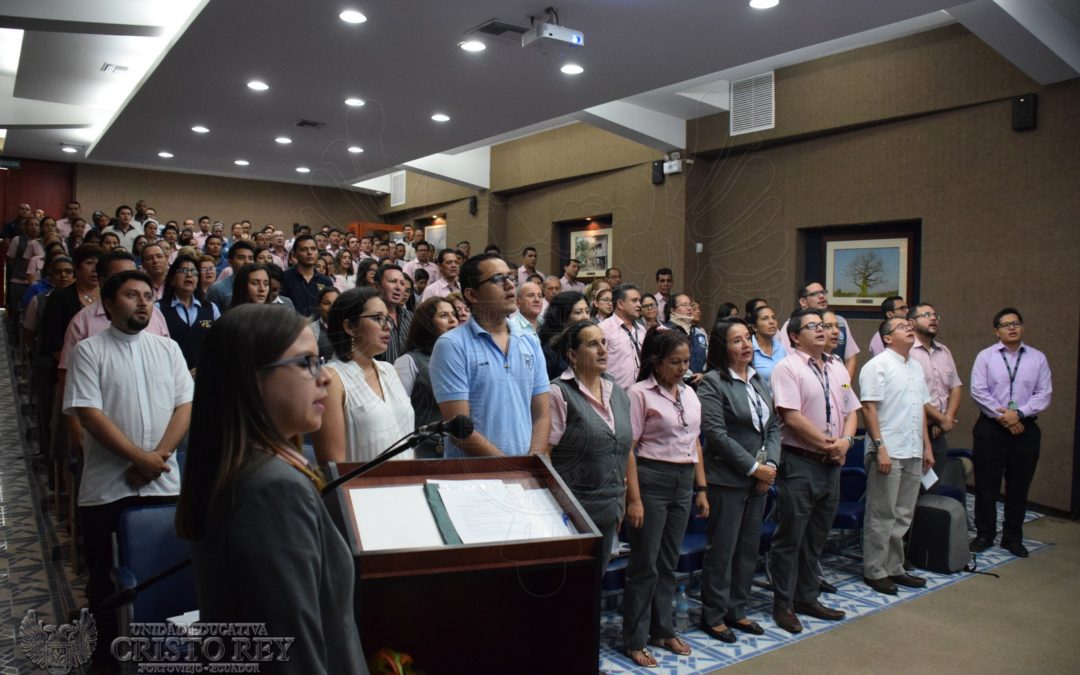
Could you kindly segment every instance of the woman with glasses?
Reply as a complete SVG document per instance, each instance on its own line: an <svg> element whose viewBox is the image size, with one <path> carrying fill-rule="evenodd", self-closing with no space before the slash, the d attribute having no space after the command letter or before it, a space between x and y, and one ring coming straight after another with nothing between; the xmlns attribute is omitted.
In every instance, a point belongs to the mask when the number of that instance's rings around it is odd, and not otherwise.
<svg viewBox="0 0 1080 675"><path fill-rule="evenodd" d="M713 328L707 359L709 370L697 391L701 406L704 444L703 454L710 514L707 529L709 543L703 564L701 629L708 635L726 643L737 642L733 629L756 635L765 633L760 625L747 617L747 608L758 557L761 523L768 489L775 481L780 454L779 424L768 385L750 365L754 355L749 328L741 318L727 318L717 322Z"/></svg>
<svg viewBox="0 0 1080 675"><path fill-rule="evenodd" d="M655 299L651 294L644 294L642 297L641 308L642 312L640 321L646 330L660 325L658 314L658 304Z"/></svg>
<svg viewBox="0 0 1080 675"><path fill-rule="evenodd" d="M392 364L373 358L386 352L390 338L390 316L378 290L371 288L356 288L343 293L329 309L328 332L337 357L328 367L330 381L322 427L313 436L316 455L320 462L362 462L372 459L401 438L414 430L414 412L410 401ZM412 450L398 455L397 459L413 459Z"/></svg>
<svg viewBox="0 0 1080 675"><path fill-rule="evenodd" d="M220 311L217 305L207 300L198 283L199 274L197 261L194 256L180 254L169 268L162 297L157 304L164 317L169 330L169 336L178 344L185 359L188 369L194 373L205 338L213 323L220 319Z"/></svg>
<svg viewBox="0 0 1080 675"><path fill-rule="evenodd" d="M597 324L613 314L614 308L612 298L612 291L608 286L595 292L591 312L592 321Z"/></svg>
<svg viewBox="0 0 1080 675"><path fill-rule="evenodd" d="M197 256L199 273L198 280L198 286L200 291L205 295L213 284L217 279L217 271L216 262L213 257L205 254L200 254Z"/></svg>
<svg viewBox="0 0 1080 675"><path fill-rule="evenodd" d="M782 343L777 337L779 325L774 310L770 307L762 305L754 308L750 311L747 321L752 331L752 340L753 352L752 366L768 387L773 368L787 356L787 351Z"/></svg>
<svg viewBox="0 0 1080 675"><path fill-rule="evenodd" d="M422 302L414 315L405 343L406 352L394 362L394 367L413 406L416 427L440 421L442 417L434 396L430 373L430 357L439 336L459 325L452 305L444 297L432 297ZM441 457L442 451L442 437L427 440L417 447L416 456L421 459Z"/></svg>
<svg viewBox="0 0 1080 675"><path fill-rule="evenodd" d="M250 263L241 267L237 272L233 284L233 293L230 308L234 308L243 304L249 303L263 305L268 304L270 292L270 276L266 265L262 263Z"/></svg>
<svg viewBox="0 0 1080 675"><path fill-rule="evenodd" d="M681 656L690 655L691 648L675 634L671 608L675 585L675 568L693 502L701 516L709 516L706 480L699 437L702 409L693 390L682 381L689 367L690 347L687 336L677 331L654 328L646 333L641 352L641 367L636 383L629 388L635 461L630 464L627 473L627 536L631 549L627 569L623 608L623 640L627 655L639 666L655 667L657 662L645 644L659 647Z"/></svg>
<svg viewBox="0 0 1080 675"><path fill-rule="evenodd" d="M325 483L301 454L300 435L319 429L330 379L317 355L317 346L304 318L284 307L246 305L230 311L209 331L199 360L189 444L176 516L177 533L191 542L199 613L204 622L263 624L268 635L293 637L288 654L292 666L282 665L280 672L367 673L354 610L354 564L349 548L325 508L319 492ZM231 652L242 645L224 645Z"/></svg>

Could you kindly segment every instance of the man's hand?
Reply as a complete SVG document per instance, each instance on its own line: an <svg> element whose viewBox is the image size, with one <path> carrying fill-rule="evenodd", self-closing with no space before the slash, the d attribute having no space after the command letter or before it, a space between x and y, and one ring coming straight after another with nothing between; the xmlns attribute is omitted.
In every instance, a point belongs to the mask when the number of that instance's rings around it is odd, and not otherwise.
<svg viewBox="0 0 1080 675"><path fill-rule="evenodd" d="M923 473L925 473L935 466L935 461L933 451L931 446L924 443L923 464Z"/></svg>
<svg viewBox="0 0 1080 675"><path fill-rule="evenodd" d="M754 489L756 494L764 494L768 491L770 487L770 483L759 480L755 484Z"/></svg>
<svg viewBox="0 0 1080 675"><path fill-rule="evenodd" d="M941 422L936 425L939 434L933 437L936 438L942 433L950 433L955 427L956 422L953 418L945 417Z"/></svg>
<svg viewBox="0 0 1080 675"><path fill-rule="evenodd" d="M764 463L759 463L758 468L753 472L752 477L757 479L758 481L766 484L766 486L771 485L775 482L776 474L777 472L775 467Z"/></svg>
<svg viewBox="0 0 1080 675"><path fill-rule="evenodd" d="M850 444L846 438L832 438L830 437L826 439L826 444L821 447L821 450L831 458L835 462L841 464L843 463Z"/></svg>
<svg viewBox="0 0 1080 675"><path fill-rule="evenodd" d="M997 411L1002 414L997 420L1004 428L1010 428L1014 425L1020 423L1019 411L1005 408L998 408Z"/></svg>
<svg viewBox="0 0 1080 675"><path fill-rule="evenodd" d="M877 451L877 462L879 474L888 475L891 471L891 460L887 452L887 448L883 444Z"/></svg>

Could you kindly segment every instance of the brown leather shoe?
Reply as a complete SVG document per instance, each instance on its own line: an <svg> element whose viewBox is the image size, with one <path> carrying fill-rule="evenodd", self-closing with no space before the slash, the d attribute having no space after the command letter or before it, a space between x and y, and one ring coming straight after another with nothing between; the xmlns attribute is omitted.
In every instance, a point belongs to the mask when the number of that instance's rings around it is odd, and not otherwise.
<svg viewBox="0 0 1080 675"><path fill-rule="evenodd" d="M801 633L803 629L802 624L791 609L774 607L773 612L774 621L778 627L790 633L795 634Z"/></svg>
<svg viewBox="0 0 1080 675"><path fill-rule="evenodd" d="M838 621L843 619L846 615L845 611L828 608L822 605L816 600L810 603L797 602L793 603L793 610L795 613L804 614L817 618L830 621Z"/></svg>
<svg viewBox="0 0 1080 675"><path fill-rule="evenodd" d="M894 575L889 577L894 584L912 588L922 588L926 586L926 579L921 577L905 573L900 575Z"/></svg>
<svg viewBox="0 0 1080 675"><path fill-rule="evenodd" d="M897 595L898 591L896 583L894 583L895 577L892 579L885 577L878 579L872 579L864 576L864 582L874 590L880 593L890 595Z"/></svg>

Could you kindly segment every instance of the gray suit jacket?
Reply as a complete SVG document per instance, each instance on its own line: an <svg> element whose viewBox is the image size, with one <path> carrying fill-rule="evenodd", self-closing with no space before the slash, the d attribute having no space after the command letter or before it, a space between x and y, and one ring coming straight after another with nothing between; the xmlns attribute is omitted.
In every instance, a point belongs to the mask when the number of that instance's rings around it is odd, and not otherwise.
<svg viewBox="0 0 1080 675"><path fill-rule="evenodd" d="M749 487L754 481L747 474L755 464L757 452L762 445L762 435L754 426L750 405L744 383L722 378L716 370L706 373L697 391L702 410L703 450L707 483L731 487ZM780 454L780 428L769 388L759 375L755 375L751 380L751 384L766 403L768 418L765 425L766 461L778 466Z"/></svg>

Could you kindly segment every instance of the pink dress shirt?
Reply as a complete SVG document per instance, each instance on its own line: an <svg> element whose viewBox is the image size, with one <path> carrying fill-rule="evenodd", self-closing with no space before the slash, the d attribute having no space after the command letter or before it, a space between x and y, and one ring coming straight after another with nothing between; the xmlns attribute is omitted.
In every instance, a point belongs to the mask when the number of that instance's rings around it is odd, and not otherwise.
<svg viewBox="0 0 1080 675"><path fill-rule="evenodd" d="M817 428L833 438L839 438L843 435L844 421L847 414L862 407L851 387L850 379L842 361L837 357L826 358L824 370L820 374L809 355L795 349L772 370L770 383L776 408L799 411ZM781 443L815 451L819 450L795 434L790 428L781 424ZM828 377L829 403L827 416L825 389L826 373Z"/></svg>
<svg viewBox="0 0 1080 675"><path fill-rule="evenodd" d="M551 417L551 428L549 441L552 446L557 446L566 430L567 405L560 387L552 386L550 390ZM578 385L579 389L595 411L614 433L615 425L613 409L610 402L614 385L610 380L601 378L602 392L601 390L602 401L597 401L591 391ZM558 378L576 383L573 371L568 368Z"/></svg>
<svg viewBox="0 0 1080 675"><path fill-rule="evenodd" d="M936 341L932 342L930 351L926 349L918 340L910 351L909 357L915 360L922 367L931 398L931 404L940 412L945 412L948 402L951 388L962 386L953 357L949 349Z"/></svg>
<svg viewBox="0 0 1080 675"><path fill-rule="evenodd" d="M616 313L598 324L604 335L607 344L608 358L608 373L612 375L616 383L624 389L628 389L635 383L640 367L640 348L646 333L645 329L635 322L628 327Z"/></svg>
<svg viewBox="0 0 1080 675"><path fill-rule="evenodd" d="M680 464L692 464L698 461L698 441L701 423L701 406L695 392L682 382L678 383L678 403L671 393L657 383L653 376L631 386L627 392L631 402L631 422L637 457L641 458Z"/></svg>

